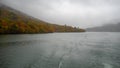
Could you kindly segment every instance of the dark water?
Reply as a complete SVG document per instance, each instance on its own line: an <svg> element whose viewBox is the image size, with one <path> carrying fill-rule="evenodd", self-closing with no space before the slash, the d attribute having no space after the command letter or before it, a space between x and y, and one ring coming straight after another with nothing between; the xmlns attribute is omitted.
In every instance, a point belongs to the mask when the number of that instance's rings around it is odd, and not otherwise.
<svg viewBox="0 0 120 68"><path fill-rule="evenodd" d="M88 32L84 33L61 33L43 34L36 34L10 35L0 35L0 68L120 68L120 33L114 32L113 33L107 32L102 33L98 32Z"/></svg>

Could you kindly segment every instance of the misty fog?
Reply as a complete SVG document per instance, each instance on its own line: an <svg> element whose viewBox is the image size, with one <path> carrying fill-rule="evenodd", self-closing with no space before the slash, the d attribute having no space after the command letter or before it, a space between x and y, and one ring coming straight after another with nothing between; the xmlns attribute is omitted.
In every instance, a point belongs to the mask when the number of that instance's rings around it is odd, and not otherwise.
<svg viewBox="0 0 120 68"><path fill-rule="evenodd" d="M1 0L0 2L3 4L7 5L15 9L19 10L32 16L40 19L51 23L62 24L62 25L66 24L71 26L75 26L83 28L94 27L104 25L102 24L116 23L120 21L120 14L119 16L120 8L120 0Z"/></svg>

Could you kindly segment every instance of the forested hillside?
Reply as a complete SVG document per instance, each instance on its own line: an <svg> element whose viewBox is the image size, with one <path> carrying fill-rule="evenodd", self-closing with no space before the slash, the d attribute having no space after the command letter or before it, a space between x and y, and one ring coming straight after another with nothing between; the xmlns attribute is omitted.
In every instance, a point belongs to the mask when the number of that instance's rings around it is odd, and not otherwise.
<svg viewBox="0 0 120 68"><path fill-rule="evenodd" d="M40 20L27 15L11 8L4 5L0 6L0 34L14 34L29 33L44 33L59 32L82 32L86 31L84 29L80 29L78 28L65 25L62 26L62 25L51 24Z"/></svg>

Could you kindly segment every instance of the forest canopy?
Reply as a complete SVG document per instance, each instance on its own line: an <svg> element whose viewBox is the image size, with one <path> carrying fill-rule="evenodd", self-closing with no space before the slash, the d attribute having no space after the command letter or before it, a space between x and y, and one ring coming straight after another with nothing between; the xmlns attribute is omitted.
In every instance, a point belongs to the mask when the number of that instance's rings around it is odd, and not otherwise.
<svg viewBox="0 0 120 68"><path fill-rule="evenodd" d="M6 6L1 6L0 9L0 34L17 34L32 33L45 33L60 32L83 32L86 30L78 28L70 26L64 25L51 24L40 20L27 15L18 11L13 9Z"/></svg>

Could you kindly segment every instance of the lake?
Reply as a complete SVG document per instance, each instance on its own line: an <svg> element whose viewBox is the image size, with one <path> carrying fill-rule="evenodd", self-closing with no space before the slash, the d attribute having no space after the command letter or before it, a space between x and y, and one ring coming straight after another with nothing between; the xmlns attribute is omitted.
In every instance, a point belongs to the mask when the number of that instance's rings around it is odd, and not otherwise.
<svg viewBox="0 0 120 68"><path fill-rule="evenodd" d="M39 34L27 34L9 35L0 35L0 68L120 68L120 33L118 32L86 32L82 33L57 33Z"/></svg>

